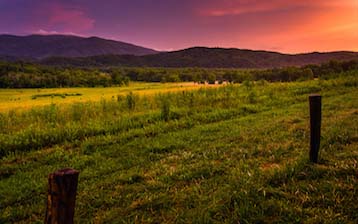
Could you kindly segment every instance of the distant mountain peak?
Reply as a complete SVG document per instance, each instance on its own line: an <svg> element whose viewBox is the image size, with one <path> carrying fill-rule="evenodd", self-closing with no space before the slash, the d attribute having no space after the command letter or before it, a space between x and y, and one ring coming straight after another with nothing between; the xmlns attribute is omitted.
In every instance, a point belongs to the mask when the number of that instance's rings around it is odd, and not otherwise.
<svg viewBox="0 0 358 224"><path fill-rule="evenodd" d="M64 34L53 34L49 35L33 34L26 36L20 36L4 34L0 36L0 56L4 56L20 58L41 59L49 57L86 57L100 55L116 54L117 55L134 55L139 56L159 53L152 49L146 48L123 42L105 39L94 36L88 37L83 37Z"/></svg>

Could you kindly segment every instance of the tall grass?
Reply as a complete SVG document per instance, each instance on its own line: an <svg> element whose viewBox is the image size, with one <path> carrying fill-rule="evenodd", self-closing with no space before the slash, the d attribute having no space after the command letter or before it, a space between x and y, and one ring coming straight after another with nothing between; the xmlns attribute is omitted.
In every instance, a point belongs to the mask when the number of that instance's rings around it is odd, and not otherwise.
<svg viewBox="0 0 358 224"><path fill-rule="evenodd" d="M10 111L0 115L0 145L2 154L0 170L0 223L25 223L42 222L44 218L48 173L60 168L71 167L81 170L76 205L75 222L82 223L281 223L356 223L358 219L356 212L358 208L354 198L358 198L357 160L357 118L356 75L329 80L320 80L290 83L273 83L252 82L247 85L228 85L214 89L204 89L146 96L128 95L135 107L128 106L127 95L98 102L78 103L66 106L52 105L27 111ZM323 96L322 146L320 152L320 163L316 165L308 164L308 94L320 92Z"/></svg>
<svg viewBox="0 0 358 224"><path fill-rule="evenodd" d="M347 81L340 79L335 80L315 81L297 83L267 84L263 85L262 82L246 82L242 85L230 85L212 89L200 89L196 91L184 91L176 93L159 94L154 96L144 96L140 97L130 92L127 96L109 100L103 99L99 102L75 103L69 106L59 106L55 104L26 111L12 111L0 114L0 155L3 156L16 151L29 151L65 142L70 142L92 136L124 131L134 127L142 126L162 120L167 121L174 119L180 122L194 119L199 123L209 122L216 119L223 119L233 116L238 116L248 113L253 113L266 110L279 104L289 104L293 96L296 101L305 101L308 93L314 93L340 85L347 86ZM353 86L355 78L350 76L350 82Z"/></svg>

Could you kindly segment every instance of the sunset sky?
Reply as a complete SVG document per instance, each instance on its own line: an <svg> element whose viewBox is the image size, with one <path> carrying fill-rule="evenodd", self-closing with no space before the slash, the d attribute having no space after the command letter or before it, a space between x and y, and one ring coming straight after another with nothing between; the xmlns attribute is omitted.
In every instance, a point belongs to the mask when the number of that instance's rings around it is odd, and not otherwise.
<svg viewBox="0 0 358 224"><path fill-rule="evenodd" d="M24 35L33 33L44 34L71 34L85 36L96 36L123 41L159 50L175 50L194 46L227 47L276 51L288 53L300 53L304 52L345 50L358 51L358 0L313 0L309 1L301 0L46 0L0 0L0 33Z"/></svg>

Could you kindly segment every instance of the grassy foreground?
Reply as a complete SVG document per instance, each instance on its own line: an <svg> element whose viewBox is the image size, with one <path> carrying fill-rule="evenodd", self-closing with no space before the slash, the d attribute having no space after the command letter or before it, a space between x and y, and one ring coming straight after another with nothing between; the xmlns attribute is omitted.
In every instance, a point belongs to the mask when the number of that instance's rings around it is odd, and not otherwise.
<svg viewBox="0 0 358 224"><path fill-rule="evenodd" d="M64 107L53 104L48 106L27 111L12 111L0 113L0 223L19 223L44 222L47 182L47 174L63 167L71 167L80 171L75 217L76 223L303 223L358 223L358 209L358 100L357 93L358 79L356 75L329 80L320 80L292 83L246 83L240 86L232 85L218 88L143 96L129 94L117 99L103 100L96 103L77 103ZM308 163L309 131L307 94L319 92L323 95L323 115L320 163L315 165Z"/></svg>

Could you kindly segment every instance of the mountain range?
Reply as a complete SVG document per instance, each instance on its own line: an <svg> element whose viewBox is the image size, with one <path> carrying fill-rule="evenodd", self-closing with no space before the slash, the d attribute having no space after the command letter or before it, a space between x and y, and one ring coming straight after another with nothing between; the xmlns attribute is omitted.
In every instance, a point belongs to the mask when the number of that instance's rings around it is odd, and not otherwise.
<svg viewBox="0 0 358 224"><path fill-rule="evenodd" d="M9 57L25 59L41 59L54 56L67 57L85 57L99 55L115 54L122 55L137 55L137 56L157 53L157 51L127 43L95 37L87 37L89 38L67 35L34 35L24 36L4 35L0 35L0 56L5 57Z"/></svg>
<svg viewBox="0 0 358 224"><path fill-rule="evenodd" d="M84 38L84 37L61 35L36 35L24 36L0 35L0 57L4 60L34 60L43 64L51 65L72 66L79 66L83 67L88 66L102 66L157 67L196 67L219 68L268 68L294 66L301 66L309 64L319 64L333 60L345 61L348 60L358 60L358 52L341 51L321 53L317 52L301 54L284 54L276 52L247 50L232 48L218 48L196 47L170 52L161 52L127 43L95 37Z"/></svg>

